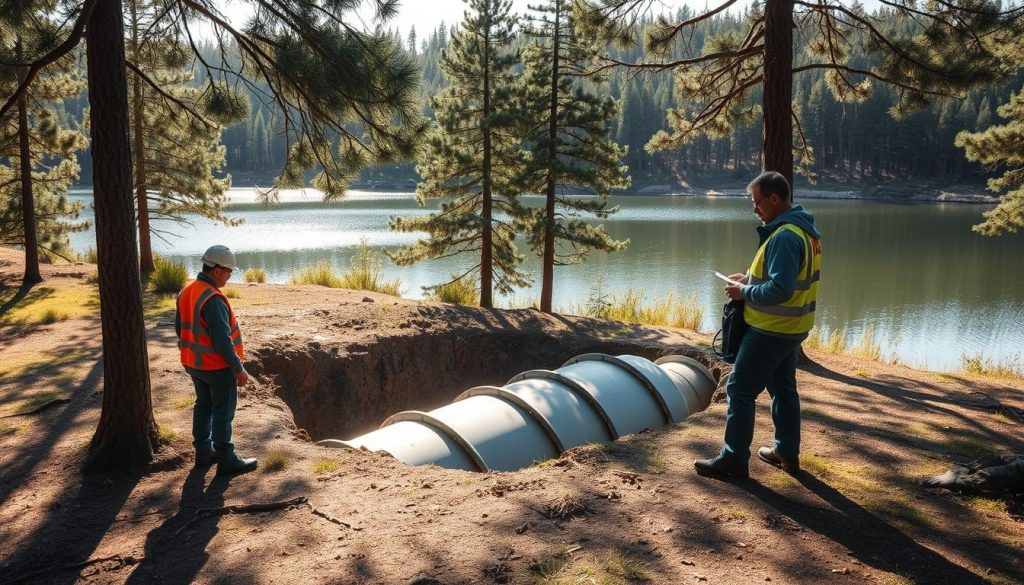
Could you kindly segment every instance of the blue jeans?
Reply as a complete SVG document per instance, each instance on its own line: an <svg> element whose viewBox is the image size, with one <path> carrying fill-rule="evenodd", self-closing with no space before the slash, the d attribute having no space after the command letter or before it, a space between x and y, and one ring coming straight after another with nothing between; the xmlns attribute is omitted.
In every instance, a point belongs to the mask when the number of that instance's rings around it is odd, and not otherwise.
<svg viewBox="0 0 1024 585"><path fill-rule="evenodd" d="M788 460L796 460L799 454L800 438L800 402L796 385L796 363L802 339L775 337L749 329L741 342L734 366L727 383L728 406L725 435L725 445L721 452L722 456L729 459L745 462L749 459L755 419L755 401L762 390L767 389L772 399L771 412L775 430L774 449L779 456Z"/></svg>
<svg viewBox="0 0 1024 585"><path fill-rule="evenodd" d="M196 396L193 412L193 443L197 452L207 451L212 448L215 452L218 460L224 460L234 454L234 446L231 442L233 421L237 400L237 387L234 374L230 368L218 370L204 371L191 369L187 370L194 383Z"/></svg>

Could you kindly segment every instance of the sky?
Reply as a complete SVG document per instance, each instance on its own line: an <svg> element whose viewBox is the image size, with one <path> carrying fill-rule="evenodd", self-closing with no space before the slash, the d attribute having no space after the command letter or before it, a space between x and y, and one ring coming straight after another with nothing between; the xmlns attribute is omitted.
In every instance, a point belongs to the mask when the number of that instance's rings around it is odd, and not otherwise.
<svg viewBox="0 0 1024 585"><path fill-rule="evenodd" d="M397 28L404 38L413 26L421 38L432 31L443 22L450 25L460 22L467 5L463 0L400 0L398 14L388 24L388 28ZM688 5L695 10L704 10L719 6L723 0L652 0L652 14L673 13L681 6ZM250 13L249 3L242 0L219 0L218 3L227 17L235 24L241 24ZM372 3L365 1L356 14L369 26L373 16ZM512 0L512 12L519 14L525 13L529 4L537 4L540 0ZM740 0L734 6L733 10L741 10L750 4L752 0ZM862 2L870 11L879 4L877 0L866 0ZM848 4L852 2L842 1Z"/></svg>
<svg viewBox="0 0 1024 585"><path fill-rule="evenodd" d="M388 28L397 28L405 36L414 25L418 35L431 32L443 22L449 25L460 22L467 5L463 0L401 0L397 16L388 23ZM687 3L695 9L718 6L720 0L653 0L654 14L673 11ZM234 24L241 24L250 12L249 3L242 0L218 0L222 10ZM512 12L519 14L525 13L529 4L537 4L539 0L512 0ZM371 3L364 1L357 14L367 23L371 21L373 14ZM747 6L751 0L740 0L736 6Z"/></svg>

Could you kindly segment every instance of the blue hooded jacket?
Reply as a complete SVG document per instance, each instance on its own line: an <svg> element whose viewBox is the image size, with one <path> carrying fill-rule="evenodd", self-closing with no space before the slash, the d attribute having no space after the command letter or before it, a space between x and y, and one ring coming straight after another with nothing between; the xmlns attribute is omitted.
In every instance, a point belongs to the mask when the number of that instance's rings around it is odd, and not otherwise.
<svg viewBox="0 0 1024 585"><path fill-rule="evenodd" d="M797 277L805 253L804 242L798 235L785 229L770 241L765 252L765 263L766 281L756 285L743 285L742 291L744 299L763 305L774 305L784 302L794 294ZM813 215L804 209L802 205L795 205L781 214L770 223L757 227L760 247L776 229L786 223L793 224L805 231L812 239L820 239L821 235L815 227Z"/></svg>

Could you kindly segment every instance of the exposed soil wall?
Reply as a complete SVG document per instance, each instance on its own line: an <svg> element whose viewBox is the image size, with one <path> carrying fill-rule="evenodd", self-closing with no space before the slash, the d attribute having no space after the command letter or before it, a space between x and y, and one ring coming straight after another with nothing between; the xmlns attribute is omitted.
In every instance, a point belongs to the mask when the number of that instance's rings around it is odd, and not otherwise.
<svg viewBox="0 0 1024 585"><path fill-rule="evenodd" d="M347 439L377 428L388 416L403 410L431 410L452 401L461 392L477 385L503 385L516 374L531 369L556 369L571 357L585 353L634 354L654 359L671 352L664 346L616 340L603 341L575 334L548 335L535 331L470 329L459 334L422 332L380 338L376 343L358 344L287 339L262 347L248 363L252 373L274 379L278 395L291 407L297 427L305 429L314 440L329 438Z"/></svg>

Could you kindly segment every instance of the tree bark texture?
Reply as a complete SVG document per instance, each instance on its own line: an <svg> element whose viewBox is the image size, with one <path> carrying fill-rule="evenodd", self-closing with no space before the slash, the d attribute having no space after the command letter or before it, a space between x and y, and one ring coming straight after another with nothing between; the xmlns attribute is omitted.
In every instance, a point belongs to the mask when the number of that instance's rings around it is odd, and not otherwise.
<svg viewBox="0 0 1024 585"><path fill-rule="evenodd" d="M555 215L556 181L555 173L557 156L558 106L559 59L560 43L560 23L561 9L560 2L556 0L553 25L551 93L550 97L548 171L544 220L544 236L542 266L542 287L540 303L540 311L547 313L552 313L553 283L553 274L555 251L555 238L556 220Z"/></svg>
<svg viewBox="0 0 1024 585"><path fill-rule="evenodd" d="M136 225L132 193L132 163L129 129L122 9L120 0L98 0L86 32L93 169L95 224L97 244L104 378L102 410L99 424L91 442L86 465L87 469L115 468L134 469L151 460L158 447L157 432L152 412L145 327L137 255Z"/></svg>
<svg viewBox="0 0 1024 585"><path fill-rule="evenodd" d="M483 148L482 207L481 220L482 224L480 282L480 307L493 308L493 207L492 192L491 121L489 117L491 113L490 56L491 46L489 18L483 42L484 57L483 104L482 124L483 128Z"/></svg>
<svg viewBox="0 0 1024 585"><path fill-rule="evenodd" d="M133 129L135 150L134 180L138 218L139 242L139 258L140 268L143 273L151 273L156 269L152 249L148 210L148 200L147 193L148 189L145 156L144 108L142 80L135 74L132 99L132 113L134 121ZM133 55L138 59L139 49L137 6L137 0L131 0L132 46Z"/></svg>
<svg viewBox="0 0 1024 585"><path fill-rule="evenodd" d="M793 52L793 0L767 0L765 4L765 21L763 103L764 121L763 144L763 170L780 172L792 187L793 181L793 155L792 94L793 76L792 72Z"/></svg>
<svg viewBox="0 0 1024 585"><path fill-rule="evenodd" d="M39 265L38 244L38 239L31 171L32 167L28 118L28 99L27 92L21 95L18 101L20 167L22 194L21 201L24 232L25 266L23 282L26 286L42 282Z"/></svg>

